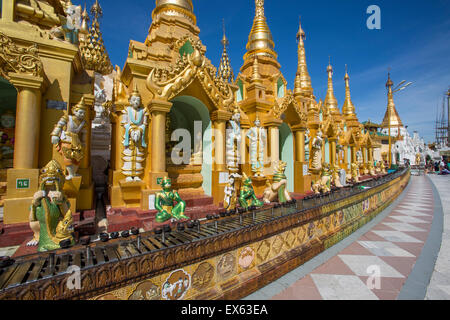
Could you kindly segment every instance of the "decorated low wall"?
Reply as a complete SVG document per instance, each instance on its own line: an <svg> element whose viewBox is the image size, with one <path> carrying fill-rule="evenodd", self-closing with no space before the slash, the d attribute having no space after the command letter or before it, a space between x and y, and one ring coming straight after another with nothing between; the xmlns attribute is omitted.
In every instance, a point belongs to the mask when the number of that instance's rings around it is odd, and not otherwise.
<svg viewBox="0 0 450 320"><path fill-rule="evenodd" d="M346 237L375 217L399 196L408 183L410 174L408 170L403 175L385 184L339 201L311 209L306 212L283 218L273 222L280 228L279 232L261 240L246 244L228 252L188 265L181 267L146 280L137 282L93 298L103 300L165 299L169 300L184 299L240 299L275 280L295 268L299 266ZM264 231L270 231L272 226L266 225Z"/></svg>
<svg viewBox="0 0 450 320"><path fill-rule="evenodd" d="M48 260L52 253L40 254L17 261L15 266L0 272L0 299L119 299L123 300L132 299L241 299L304 263L349 235L372 219L400 195L411 177L408 169L383 178L369 189L362 190L357 187L316 200L309 200L303 203L313 207L299 211L292 207L283 208L284 214L261 223L254 224L194 241L140 254L130 254L129 242L120 239L103 247L101 243L95 244L91 249L93 253L86 259L81 257L83 247L57 252L53 258L56 267ZM67 266L79 266L79 289L74 281L75 274L66 272ZM105 262L105 256L95 254L102 251L108 253L108 258ZM330 197L340 198L332 201Z"/></svg>

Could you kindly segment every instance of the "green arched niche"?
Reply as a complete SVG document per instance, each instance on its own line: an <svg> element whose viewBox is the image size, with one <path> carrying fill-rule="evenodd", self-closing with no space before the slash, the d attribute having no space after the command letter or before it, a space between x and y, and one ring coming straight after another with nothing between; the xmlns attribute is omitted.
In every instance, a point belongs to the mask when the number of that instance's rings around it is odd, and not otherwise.
<svg viewBox="0 0 450 320"><path fill-rule="evenodd" d="M280 127L279 143L280 149L280 159L288 164L287 165L285 173L288 180L288 191L293 193L294 189L294 155L293 136L292 132L288 124L284 123Z"/></svg>
<svg viewBox="0 0 450 320"><path fill-rule="evenodd" d="M194 142L194 121L202 121L203 147L203 160L201 173L203 177L203 187L205 194L211 196L212 194L212 137L211 122L208 108L197 98L190 96L179 96L170 101L173 103L170 113L170 117L176 121L176 128L183 128L188 130L191 134L191 141L192 147Z"/></svg>
<svg viewBox="0 0 450 320"><path fill-rule="evenodd" d="M17 96L17 91L15 87L7 80L1 77L0 78L0 115L7 112L7 111L16 113L15 112L16 108Z"/></svg>

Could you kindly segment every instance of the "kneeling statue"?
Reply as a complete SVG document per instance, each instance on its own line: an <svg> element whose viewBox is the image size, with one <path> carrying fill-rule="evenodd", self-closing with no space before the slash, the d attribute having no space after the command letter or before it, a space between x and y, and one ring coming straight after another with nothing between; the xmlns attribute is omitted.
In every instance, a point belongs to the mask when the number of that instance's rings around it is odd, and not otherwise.
<svg viewBox="0 0 450 320"><path fill-rule="evenodd" d="M243 184L240 190L239 202L242 208L248 209L251 206L261 207L265 204L257 198L253 188L252 181L244 172L243 175Z"/></svg>
<svg viewBox="0 0 450 320"><path fill-rule="evenodd" d="M26 244L29 246L34 246L38 245L38 252L60 249L63 244L66 247L74 244L74 239L72 234L73 230L72 224L73 220L69 202L62 191L65 178L63 170L57 161L52 160L41 170L39 179L40 189L34 195L29 218L30 226L34 233L34 238Z"/></svg>
<svg viewBox="0 0 450 320"><path fill-rule="evenodd" d="M165 222L171 218L177 220L186 219L190 219L188 216L184 215L186 204L179 195L177 191L172 191L171 186L171 181L168 177L164 177L160 183L163 190L160 192L156 193L155 200L155 207L158 211L155 221L159 223ZM175 206L174 202L178 202Z"/></svg>
<svg viewBox="0 0 450 320"><path fill-rule="evenodd" d="M272 185L268 180L266 189L264 191L263 197L263 201L268 204L277 201L283 203L293 200L292 199L287 189L287 178L285 174L285 170L288 163L279 160L277 170L273 177L273 181Z"/></svg>

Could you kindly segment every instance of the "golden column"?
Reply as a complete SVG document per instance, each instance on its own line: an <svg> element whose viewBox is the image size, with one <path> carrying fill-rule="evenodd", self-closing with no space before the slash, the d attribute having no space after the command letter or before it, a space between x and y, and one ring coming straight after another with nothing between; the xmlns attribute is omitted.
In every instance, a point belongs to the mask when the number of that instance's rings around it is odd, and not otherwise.
<svg viewBox="0 0 450 320"><path fill-rule="evenodd" d="M330 158L330 162L331 168L334 168L334 166L336 163L336 146L337 138L335 137L331 137L333 138L329 138L329 142Z"/></svg>
<svg viewBox="0 0 450 320"><path fill-rule="evenodd" d="M213 122L214 129L214 140L215 158L214 156L215 170L218 171L226 171L225 154L226 125L226 121L228 121L231 115L229 112L225 111L218 110L213 112L211 118Z"/></svg>
<svg viewBox="0 0 450 320"><path fill-rule="evenodd" d="M25 74L9 73L9 80L18 90L16 114L16 118L14 160L14 168L7 171L7 194L4 203L4 224L23 223L28 221L29 207L33 198L33 194L38 190L38 185L39 172L38 165L40 126L41 105L42 93L45 89L47 84L44 78ZM19 181L26 183L27 187L23 188L18 185Z"/></svg>
<svg viewBox="0 0 450 320"><path fill-rule="evenodd" d="M295 131L295 143L296 155L295 160L301 162L305 162L305 128L299 128L299 129Z"/></svg>
<svg viewBox="0 0 450 320"><path fill-rule="evenodd" d="M38 167L38 150L40 131L41 99L44 80L45 79L23 74L10 74L10 82L18 89L17 102L15 137L14 154L14 169L30 169Z"/></svg>
<svg viewBox="0 0 450 320"><path fill-rule="evenodd" d="M84 99L86 107L86 113L85 117L86 121L86 132L85 151L85 155L80 164L80 169L83 169L90 168L91 164L91 143L92 121L94 118L95 113L93 112L95 99L92 95L92 97L84 97Z"/></svg>
<svg viewBox="0 0 450 320"><path fill-rule="evenodd" d="M271 166L274 168L276 164L280 159L279 158L279 127L283 121L279 120L273 119L265 122L265 127L266 125L269 129L270 153Z"/></svg>
<svg viewBox="0 0 450 320"><path fill-rule="evenodd" d="M166 117L170 110L173 104L170 102L159 100L152 100L149 105L149 110L152 116L151 131L152 136L151 151L151 166L150 183L151 189L158 189L157 179L167 175L166 168L166 154L165 137Z"/></svg>

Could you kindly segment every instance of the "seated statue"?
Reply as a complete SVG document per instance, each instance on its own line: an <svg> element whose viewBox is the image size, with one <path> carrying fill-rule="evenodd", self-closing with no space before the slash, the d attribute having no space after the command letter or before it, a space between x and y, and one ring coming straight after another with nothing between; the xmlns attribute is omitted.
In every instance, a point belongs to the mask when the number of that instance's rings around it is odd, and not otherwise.
<svg viewBox="0 0 450 320"><path fill-rule="evenodd" d="M351 166L351 181L349 182L355 182L355 183L359 182L359 171L358 164L356 163L352 163Z"/></svg>
<svg viewBox="0 0 450 320"><path fill-rule="evenodd" d="M333 185L338 188L342 188L343 186L340 179L340 170L339 166L335 165L332 171Z"/></svg>
<svg viewBox="0 0 450 320"><path fill-rule="evenodd" d="M252 181L244 172L243 175L243 184L240 190L239 202L242 208L248 209L248 207L253 206L260 207L264 205L264 203L257 198L252 185Z"/></svg>
<svg viewBox="0 0 450 320"><path fill-rule="evenodd" d="M317 182L312 182L312 190L315 194L326 193L330 191L331 191L331 177L330 166L328 163L324 163L323 162L321 171L320 178Z"/></svg>
<svg viewBox="0 0 450 320"><path fill-rule="evenodd" d="M372 176L376 176L378 174L376 174L374 165L371 161L368 165L369 170L369 174Z"/></svg>
<svg viewBox="0 0 450 320"><path fill-rule="evenodd" d="M166 221L172 218L176 220L186 219L190 219L189 217L184 215L186 204L179 195L176 191L172 191L171 186L171 181L168 177L164 177L161 182L162 191L157 193L155 199L155 207L158 211L156 218L156 222L161 223ZM175 206L174 202L178 203Z"/></svg>
<svg viewBox="0 0 450 320"><path fill-rule="evenodd" d="M34 195L29 218L30 226L34 233L34 238L26 244L29 246L34 246L38 245L38 252L61 249L61 242L65 241L72 245L74 244L74 239L72 233L73 229L72 224L73 220L69 202L62 191L65 180L63 170L57 161L51 160L42 170L39 178L40 188Z"/></svg>
<svg viewBox="0 0 450 320"><path fill-rule="evenodd" d="M287 178L285 174L285 170L288 163L279 160L277 170L273 177L273 181L272 185L268 180L266 189L264 191L263 197L263 201L268 204L271 202L277 201L281 203L285 203L287 201L291 201L292 199L287 189Z"/></svg>
<svg viewBox="0 0 450 320"><path fill-rule="evenodd" d="M377 161L375 166L375 170L376 174L380 174L382 173L381 166L381 162L383 161Z"/></svg>
<svg viewBox="0 0 450 320"><path fill-rule="evenodd" d="M380 169L381 167L381 172L382 174L386 174L387 173L386 168L384 162L385 161L379 161L381 162Z"/></svg>

